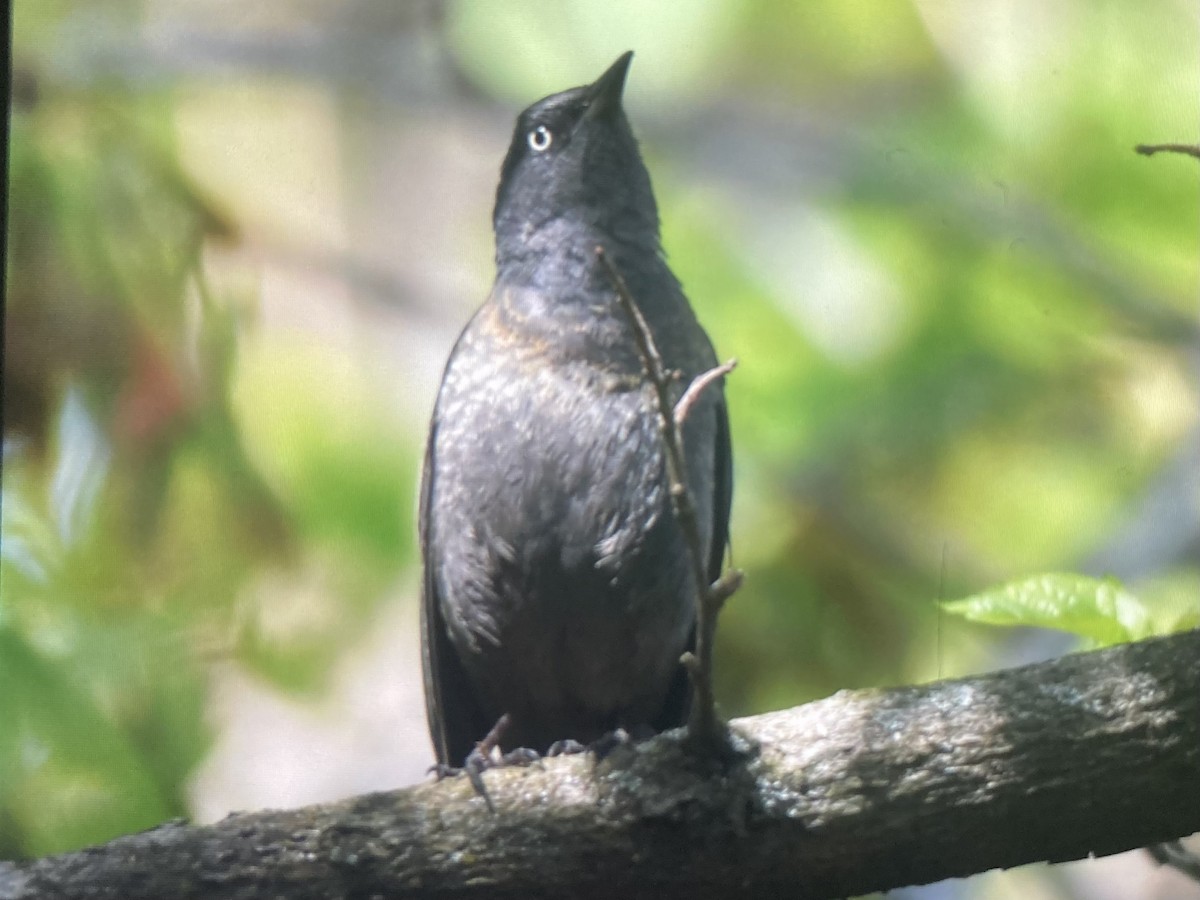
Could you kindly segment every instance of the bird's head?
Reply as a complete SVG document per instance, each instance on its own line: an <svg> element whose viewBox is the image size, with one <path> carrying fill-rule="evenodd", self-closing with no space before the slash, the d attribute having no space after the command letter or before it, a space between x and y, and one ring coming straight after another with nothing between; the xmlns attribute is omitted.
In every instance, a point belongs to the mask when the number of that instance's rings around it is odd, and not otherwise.
<svg viewBox="0 0 1200 900"><path fill-rule="evenodd" d="M650 182L622 104L622 94L633 51L624 53L594 83L554 94L536 102L520 114L501 172L494 213L498 260L523 257L529 250L543 250L561 244L567 234L598 242L614 240L658 247L658 216Z"/></svg>

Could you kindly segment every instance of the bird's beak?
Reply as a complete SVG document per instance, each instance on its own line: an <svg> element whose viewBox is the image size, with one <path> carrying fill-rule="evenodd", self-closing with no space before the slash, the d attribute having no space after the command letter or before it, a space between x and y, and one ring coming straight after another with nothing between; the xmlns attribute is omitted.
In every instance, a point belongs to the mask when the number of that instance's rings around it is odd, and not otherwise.
<svg viewBox="0 0 1200 900"><path fill-rule="evenodd" d="M593 83L588 87L586 95L589 104L583 118L592 119L610 117L620 110L623 90L627 74L633 55L633 51L628 51L623 54Z"/></svg>

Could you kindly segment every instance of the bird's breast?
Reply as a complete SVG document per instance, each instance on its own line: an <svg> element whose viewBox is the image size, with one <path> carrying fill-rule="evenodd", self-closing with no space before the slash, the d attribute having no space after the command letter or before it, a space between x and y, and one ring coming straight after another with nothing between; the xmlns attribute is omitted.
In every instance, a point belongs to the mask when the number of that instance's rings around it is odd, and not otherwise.
<svg viewBox="0 0 1200 900"><path fill-rule="evenodd" d="M567 353L546 329L528 329L486 305L461 337L447 367L434 418L429 526L438 586L451 638L481 681L509 680L522 691L548 691L545 703L585 702L602 707L624 703L648 680L663 684L663 668L674 665L692 627L694 593L686 548L671 509L660 425L638 357L622 363L592 344L582 353ZM688 452L706 547L711 533L712 428Z"/></svg>

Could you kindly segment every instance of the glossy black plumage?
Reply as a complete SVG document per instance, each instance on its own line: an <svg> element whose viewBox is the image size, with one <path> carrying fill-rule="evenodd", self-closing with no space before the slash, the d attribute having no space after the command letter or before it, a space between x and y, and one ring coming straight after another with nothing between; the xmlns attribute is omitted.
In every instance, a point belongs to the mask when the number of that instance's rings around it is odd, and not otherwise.
<svg viewBox="0 0 1200 900"><path fill-rule="evenodd" d="M494 216L497 275L492 292L458 339L448 362L431 424L422 484L420 531L424 564L422 634L428 720L439 763L462 766L465 757L504 713L512 718L501 747L545 750L556 740L592 741L617 727L658 730L683 724L691 691L678 658L694 639L694 594L686 547L670 506L659 426L631 328L594 253L599 244L616 264L649 324L668 367L682 371L678 390L717 362L712 348L661 253L655 197L620 101L631 55L627 52L596 83L541 99L520 115L503 165ZM722 388L714 384L690 414L684 434L690 482L708 555L710 577L716 578L726 544L731 486L729 433Z"/></svg>

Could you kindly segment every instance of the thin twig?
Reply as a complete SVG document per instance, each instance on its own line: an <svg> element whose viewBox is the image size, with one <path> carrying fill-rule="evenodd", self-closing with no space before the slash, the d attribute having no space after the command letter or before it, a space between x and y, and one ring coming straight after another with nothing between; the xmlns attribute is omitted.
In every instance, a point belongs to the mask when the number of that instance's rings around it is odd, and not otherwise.
<svg viewBox="0 0 1200 900"><path fill-rule="evenodd" d="M1188 155L1200 159L1200 145L1193 145L1178 143L1166 143L1164 144L1140 144L1135 146L1135 152L1142 155L1151 156L1159 152L1167 152Z"/></svg>
<svg viewBox="0 0 1200 900"><path fill-rule="evenodd" d="M737 359L731 359L727 362L696 376L674 407L673 419L676 425L681 428L692 408L707 387L719 379L733 371L737 364Z"/></svg>
<svg viewBox="0 0 1200 900"><path fill-rule="evenodd" d="M671 504L685 540L696 586L696 644L694 653L685 653L681 660L689 673L694 693L688 725L689 736L697 746L712 748L724 745L725 727L717 717L713 681L713 648L717 617L726 600L736 591L742 580L742 573L736 569L727 573L710 585L694 502L689 488L683 446L682 425L688 413L704 389L733 368L734 362L707 371L692 381L676 405L671 398L671 375L667 370L649 327L623 278L601 246L594 251L613 284L621 307L630 320L646 373L654 389L665 451Z"/></svg>

